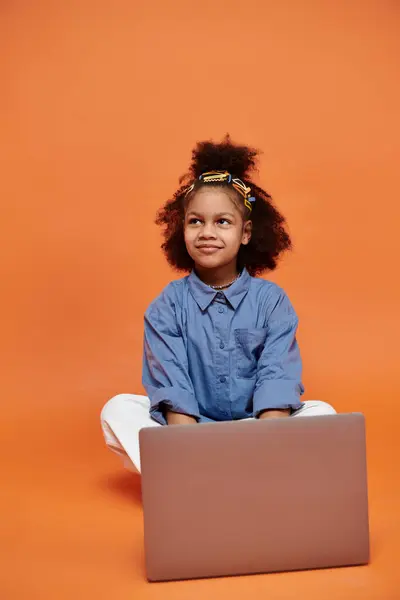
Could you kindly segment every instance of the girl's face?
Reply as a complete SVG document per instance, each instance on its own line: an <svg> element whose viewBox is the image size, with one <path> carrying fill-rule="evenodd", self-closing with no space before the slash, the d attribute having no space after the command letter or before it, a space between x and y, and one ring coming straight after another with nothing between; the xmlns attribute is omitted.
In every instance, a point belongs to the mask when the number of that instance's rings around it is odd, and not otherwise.
<svg viewBox="0 0 400 600"><path fill-rule="evenodd" d="M184 234L187 250L194 262L196 267L201 270L222 270L236 275L237 255L242 244L248 244L251 236L251 221L244 222L242 213L237 205L225 190L217 187L209 188L204 187L194 194L187 208L184 221Z"/></svg>

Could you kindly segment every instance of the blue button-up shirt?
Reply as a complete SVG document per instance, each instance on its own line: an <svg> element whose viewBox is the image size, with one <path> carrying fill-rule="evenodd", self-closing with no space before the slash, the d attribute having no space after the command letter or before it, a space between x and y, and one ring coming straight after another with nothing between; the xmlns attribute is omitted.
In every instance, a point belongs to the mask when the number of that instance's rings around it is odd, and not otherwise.
<svg viewBox="0 0 400 600"><path fill-rule="evenodd" d="M200 421L222 421L256 416L265 409L296 409L301 406L300 397L304 390L301 380L302 364L296 337L298 318L285 292L274 283L252 276L244 269L238 280L224 291L219 292L202 282L193 271L190 275L170 283L152 303L145 314L145 326L143 372L143 383L150 399L152 418L165 425L164 409L193 416Z"/></svg>

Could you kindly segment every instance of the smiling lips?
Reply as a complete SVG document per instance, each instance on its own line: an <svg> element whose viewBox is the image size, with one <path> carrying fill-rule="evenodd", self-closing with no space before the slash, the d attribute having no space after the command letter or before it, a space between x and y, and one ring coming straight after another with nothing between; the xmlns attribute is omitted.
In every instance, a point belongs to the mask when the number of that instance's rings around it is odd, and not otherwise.
<svg viewBox="0 0 400 600"><path fill-rule="evenodd" d="M206 244L205 245L197 246L197 249L201 251L200 252L207 254L212 254L216 252L218 250L222 248L217 246Z"/></svg>

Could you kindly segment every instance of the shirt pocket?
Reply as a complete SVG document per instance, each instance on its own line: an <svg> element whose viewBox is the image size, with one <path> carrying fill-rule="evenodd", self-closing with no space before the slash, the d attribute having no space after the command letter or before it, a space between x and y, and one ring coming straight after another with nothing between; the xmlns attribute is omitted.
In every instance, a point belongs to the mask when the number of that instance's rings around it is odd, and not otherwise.
<svg viewBox="0 0 400 600"><path fill-rule="evenodd" d="M264 348L267 335L267 328L260 328L256 329L234 329L235 345L235 351L236 373L237 377L243 379L251 379L256 377L258 361Z"/></svg>

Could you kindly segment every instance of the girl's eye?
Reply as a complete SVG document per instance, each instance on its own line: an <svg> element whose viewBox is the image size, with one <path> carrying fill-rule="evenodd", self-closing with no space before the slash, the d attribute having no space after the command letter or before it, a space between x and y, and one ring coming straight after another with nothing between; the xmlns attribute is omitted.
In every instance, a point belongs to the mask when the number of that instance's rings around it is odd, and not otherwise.
<svg viewBox="0 0 400 600"><path fill-rule="evenodd" d="M188 220L188 224L191 225L196 225L200 223L202 223L201 219L193 217ZM216 221L217 224L226 225L226 224L230 225L231 223L232 222L225 218L221 218Z"/></svg>

